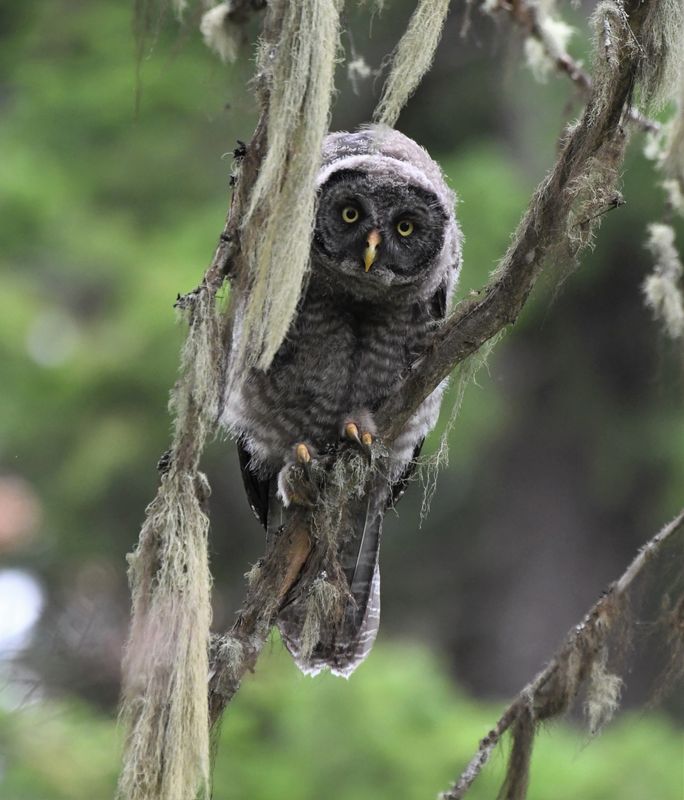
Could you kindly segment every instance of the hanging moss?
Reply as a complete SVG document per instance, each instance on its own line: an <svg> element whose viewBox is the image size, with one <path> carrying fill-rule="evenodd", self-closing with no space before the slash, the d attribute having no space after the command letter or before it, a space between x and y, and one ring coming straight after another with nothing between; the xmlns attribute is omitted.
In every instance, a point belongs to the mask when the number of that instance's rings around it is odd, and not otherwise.
<svg viewBox="0 0 684 800"><path fill-rule="evenodd" d="M307 271L315 211L315 177L319 168L322 141L328 127L335 64L339 42L339 3L317 0L284 3L282 31L277 43L262 42L257 61L257 74L264 84L268 102L267 120L268 146L242 222L242 249L248 258L249 288L241 312L241 333L232 367L232 378L240 380L246 366L268 367L284 338L293 319Z"/></svg>
<svg viewBox="0 0 684 800"><path fill-rule="evenodd" d="M213 296L207 290L200 293L192 310L190 329L182 355L182 374L172 394L171 406L176 416L174 438L156 498L148 507L138 546L129 559L132 597L132 621L124 662L124 688L121 715L128 730L118 796L127 800L181 800L209 796L209 727L207 698L208 651L211 616L210 595L211 579L208 562L207 539L209 523L204 507L209 491L207 480L197 469L199 456L217 413L220 330Z"/></svg>
<svg viewBox="0 0 684 800"><path fill-rule="evenodd" d="M431 66L440 38L449 7L449 0L420 0L399 43L393 56L391 70L385 85L381 99L374 113L374 121L394 127L401 110L418 86L423 76Z"/></svg>
<svg viewBox="0 0 684 800"><path fill-rule="evenodd" d="M683 267L674 243L675 239L674 229L670 225L660 224L651 224L649 230L648 247L655 259L655 272L646 278L643 287L646 303L657 318L661 320L668 335L672 338L680 338L684 333L684 305L680 288L683 271Z"/></svg>

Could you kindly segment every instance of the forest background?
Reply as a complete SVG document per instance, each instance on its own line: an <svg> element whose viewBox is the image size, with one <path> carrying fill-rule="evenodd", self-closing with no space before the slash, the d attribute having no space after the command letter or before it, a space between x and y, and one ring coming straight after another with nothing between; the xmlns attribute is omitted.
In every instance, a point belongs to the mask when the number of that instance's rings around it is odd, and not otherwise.
<svg viewBox="0 0 684 800"><path fill-rule="evenodd" d="M253 70L249 43L237 64L225 68L204 48L191 18L183 29L168 19L154 48L146 49L138 73L130 7L119 2L30 1L0 8L0 388L0 794L9 800L110 798L117 775L119 738L114 720L128 613L125 554L134 546L142 516L158 482L155 463L169 442L168 396L184 331L173 323L172 302L198 282L224 221L233 146L252 135L256 106L245 85ZM543 283L467 393L429 515L420 525L421 485L416 483L386 524L383 546L383 620L378 647L351 680L301 677L276 642L249 678L224 721L215 778L215 798L431 797L455 776L508 699L543 665L563 636L630 559L635 549L681 507L684 482L681 348L667 343L642 303L641 284L653 265L644 246L647 224L662 217L664 198L637 133L625 168L625 206L606 214L596 246L557 294ZM459 297L482 284L505 247L531 192L553 161L560 131L582 106L572 84L551 72L539 83L525 65L522 39L507 22L474 15L468 39L461 38L463 4L455 3L433 68L403 113L398 126L437 156L460 198L458 212L466 237ZM643 712L657 674L658 648L636 643L636 668L626 676L626 710L591 747L579 719L548 729L533 764L530 797L680 800L682 701ZM228 627L244 593L243 574L263 551L263 535L246 502L232 443L217 440L203 460L213 487L211 553L217 630ZM412 3L396 2L379 15L350 5L343 42L349 62L361 57L375 71L403 31ZM369 118L382 82L340 63L332 129L352 129ZM577 32L570 46L575 57L586 57L588 4L571 12ZM471 796L492 797L502 763L494 763Z"/></svg>

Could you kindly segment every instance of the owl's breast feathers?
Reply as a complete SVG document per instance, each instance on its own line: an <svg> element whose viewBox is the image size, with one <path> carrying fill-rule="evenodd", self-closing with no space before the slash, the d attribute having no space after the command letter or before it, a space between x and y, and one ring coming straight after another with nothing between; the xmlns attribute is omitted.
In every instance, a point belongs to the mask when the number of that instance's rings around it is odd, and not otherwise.
<svg viewBox="0 0 684 800"><path fill-rule="evenodd" d="M363 408L373 413L397 386L404 371L422 350L429 332L434 326L434 298L427 302L381 307L329 294L312 281L291 331L267 372L252 370L242 387L237 419L230 420L232 428L238 432L261 471L271 472L280 468L286 455L296 442L307 441L320 451L339 440L340 423L346 416ZM416 441L407 441L402 448L410 459ZM403 461L404 452L396 452L397 461Z"/></svg>
<svg viewBox="0 0 684 800"><path fill-rule="evenodd" d="M441 250L427 262L418 279L405 291L389 291L363 300L355 289L326 278L313 253L308 285L292 327L268 371L251 370L227 402L223 420L250 454L250 467L264 477L281 468L294 443L304 441L322 449L338 440L342 417L363 409L374 412L397 387L405 368L419 355L436 320L443 318L460 269L461 235L454 213L455 197L436 162L414 141L394 130L381 126L369 126L354 133L340 132L326 136L317 184L320 189L334 176L350 170L371 176L377 187L409 184L431 194L444 212ZM412 456L414 448L436 422L443 387L439 388L421 405L393 445L394 470L399 475ZM233 340L239 340L239 328Z"/></svg>
<svg viewBox="0 0 684 800"><path fill-rule="evenodd" d="M251 370L227 399L222 420L237 438L247 493L264 526L270 523L270 511L276 501L277 476L290 458L294 444L303 441L322 451L339 441L342 421L352 413L374 413L386 398L398 389L404 371L424 349L433 327L444 317L460 268L461 236L454 214L455 198L436 163L417 144L396 131L375 126L355 133L332 134L326 138L318 181L319 188L338 170L366 171L379 181L405 181L433 193L446 214L442 250L427 263L413 294L388 292L386 297L363 300L349 292L331 288L313 259L308 284L292 327L268 370ZM370 651L379 623L379 580L378 557L383 515L388 502L404 488L426 433L435 426L444 387L443 383L421 404L390 447L389 475L378 475L375 487L350 505L349 535L342 536L338 554L352 595L341 630L322 630L313 653L300 645L305 619L301 598L282 609L278 621L285 642L303 671L315 672L326 666L348 676ZM239 318L233 341L240 337Z"/></svg>

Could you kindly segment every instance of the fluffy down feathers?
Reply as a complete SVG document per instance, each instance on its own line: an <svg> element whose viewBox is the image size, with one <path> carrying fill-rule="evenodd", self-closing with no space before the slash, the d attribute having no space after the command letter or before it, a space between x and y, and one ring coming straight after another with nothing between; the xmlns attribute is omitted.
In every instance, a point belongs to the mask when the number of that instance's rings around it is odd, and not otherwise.
<svg viewBox="0 0 684 800"><path fill-rule="evenodd" d="M432 332L445 315L460 270L461 236L454 214L455 199L438 166L423 148L399 132L375 125L353 133L333 133L325 138L317 182L319 201L316 231L311 247L309 277L288 335L267 371L252 368L227 399L222 421L238 439L247 494L264 526L277 509L276 487L291 467L295 445L305 443L313 455L332 452L339 444L346 419L368 420L398 384L404 371L422 352ZM303 646L301 633L307 619L302 602L293 602L281 615L280 626L285 641L303 671L314 672L326 666L339 674L348 675L369 652L379 623L379 584L378 553L384 509L405 485L425 435L436 423L444 386L440 386L425 400L394 443L390 443L389 475L376 482L370 495L362 499L339 537L338 557L347 579L350 597L342 625L333 630L317 628L319 642ZM335 239L335 225L346 235L339 216L341 197L358 206L358 242L345 246ZM367 272L359 248L371 228L382 233L379 261ZM416 207L416 237L406 241L397 235L397 220L412 217L411 196L424 206L420 215ZM423 260L414 261L421 235L435 246ZM233 348L240 348L240 307L234 322ZM285 504L293 499L283 492ZM432 227L420 232L420 224Z"/></svg>

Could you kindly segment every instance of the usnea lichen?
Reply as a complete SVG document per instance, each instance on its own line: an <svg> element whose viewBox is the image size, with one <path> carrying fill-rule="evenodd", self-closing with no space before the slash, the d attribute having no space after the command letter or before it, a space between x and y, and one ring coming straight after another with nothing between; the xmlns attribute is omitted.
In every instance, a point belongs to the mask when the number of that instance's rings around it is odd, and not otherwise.
<svg viewBox="0 0 684 800"><path fill-rule="evenodd" d="M609 723L619 706L623 683L620 676L607 670L607 648L603 648L598 658L592 663L588 683L587 695L585 701L585 711L591 735L596 735Z"/></svg>
<svg viewBox="0 0 684 800"><path fill-rule="evenodd" d="M118 790L121 800L149 800L155 796L171 800L185 800L189 797L209 797L209 726L206 692L208 668L208 640L211 617L207 547L208 519L199 506L193 480L187 475L168 473L163 479L158 495L148 509L138 548L130 561L130 574L133 591L133 620L124 662L126 677L122 716L128 727L124 763Z"/></svg>
<svg viewBox="0 0 684 800"><path fill-rule="evenodd" d="M374 121L393 127L401 110L415 90L432 63L449 7L449 0L420 0L397 47L392 60L391 70L384 87L382 97L374 113Z"/></svg>
<svg viewBox="0 0 684 800"><path fill-rule="evenodd" d="M241 336L232 365L232 378L240 380L249 365L266 369L283 341L294 315L308 268L315 207L315 177L318 171L322 141L328 127L335 64L339 43L339 3L303 0L297 3L283 3L280 8L283 17L280 37L276 43L261 42L256 70L268 100L266 120L268 147L241 223L242 249L248 259L249 282L242 312Z"/></svg>
<svg viewBox="0 0 684 800"><path fill-rule="evenodd" d="M218 408L220 329L214 298L206 291L197 297L190 311L190 329L183 352L181 376L172 395L172 409L175 414L174 439L157 495L148 508L137 548L130 558L129 576L132 594L132 622L124 660L124 689L121 713L128 730L118 796L125 800L147 800L159 796L172 800L209 796L209 725L206 695L209 632L211 620L210 587L207 541L209 522L204 507L209 490L205 477L197 471L199 456Z"/></svg>
<svg viewBox="0 0 684 800"><path fill-rule="evenodd" d="M541 0L534 4L535 24L533 32L525 38L525 54L527 64L535 78L541 82L545 82L552 70L556 68L557 63L568 58L567 48L574 29L569 25L558 15L555 0Z"/></svg>
<svg viewBox="0 0 684 800"><path fill-rule="evenodd" d="M655 223L649 226L649 235L647 246L655 259L655 271L645 279L643 287L646 303L656 317L661 320L668 335L674 339L684 336L684 306L680 285L682 279L683 269L675 244L675 231L670 225Z"/></svg>
<svg viewBox="0 0 684 800"><path fill-rule="evenodd" d="M419 476L423 486L423 497L420 513L420 525L424 522L428 515L437 486L437 482L440 471L449 465L449 439L460 413L467 388L476 381L476 376L482 367L486 367L489 356L504 334L499 334L491 339L475 353L460 364L452 380L450 391L452 398L449 416L440 437L439 443L434 453L419 460Z"/></svg>
<svg viewBox="0 0 684 800"><path fill-rule="evenodd" d="M227 0L206 11L200 22L200 31L207 47L217 54L223 62L233 62L237 59L241 35L240 28L231 22L230 15L233 9L233 0Z"/></svg>

